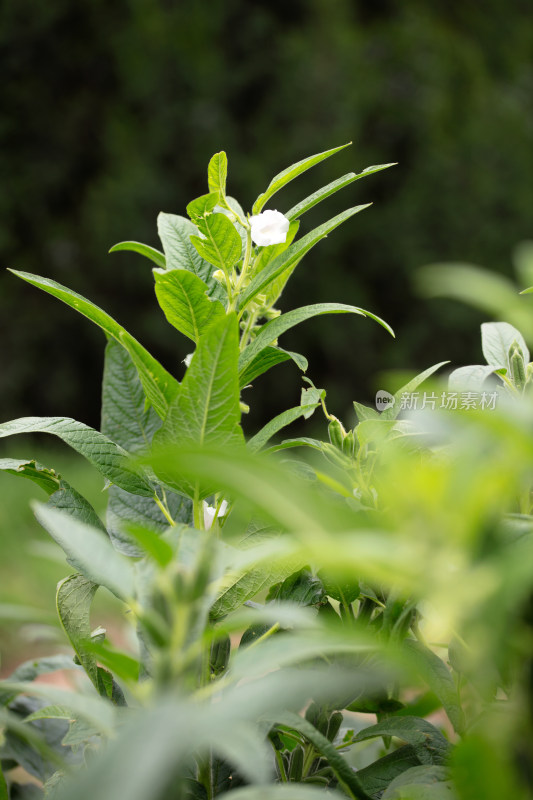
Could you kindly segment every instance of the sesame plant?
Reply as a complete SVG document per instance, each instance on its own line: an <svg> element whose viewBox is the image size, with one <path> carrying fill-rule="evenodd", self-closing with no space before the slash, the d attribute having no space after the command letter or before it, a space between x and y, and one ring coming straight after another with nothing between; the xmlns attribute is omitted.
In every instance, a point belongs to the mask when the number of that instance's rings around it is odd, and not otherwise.
<svg viewBox="0 0 533 800"><path fill-rule="evenodd" d="M531 411L517 392L492 412L458 410L405 419L400 401L444 365L436 363L398 390L384 412L355 402L356 425L343 424L327 407L327 394L306 378L299 404L279 414L246 439L241 424L248 385L285 360L306 372L305 356L283 349L277 340L299 322L327 313L364 315L393 333L385 321L358 306L326 302L280 313L276 306L292 271L315 244L366 206L354 206L298 238L302 215L338 190L391 164L339 177L283 213L265 206L288 182L343 148L336 148L296 163L275 177L247 215L226 192L227 160L220 152L208 164L208 193L187 205L188 218L162 213L157 220L163 251L135 242L120 242L111 251L134 251L153 262L156 297L169 325L192 342L183 375L173 376L119 323L82 296L46 278L17 272L18 277L60 299L100 326L107 336L100 431L67 418L26 418L0 424L0 435L51 432L87 459L107 480L108 505L105 520L52 467L27 458L0 460L1 470L35 481L49 499L33 506L37 519L64 552L71 572L57 587L56 607L68 650L21 664L0 686L0 798L206 800L231 794L237 800L312 800L321 796L418 800L527 797L531 782L531 555ZM123 604L123 641L114 641L90 612L96 591L111 592ZM279 441L278 434L290 423L318 412L326 417L325 441L307 436ZM72 691L36 679L55 670L70 670ZM516 335L505 351L506 367L525 346ZM17 765L37 781L23 784Z"/></svg>

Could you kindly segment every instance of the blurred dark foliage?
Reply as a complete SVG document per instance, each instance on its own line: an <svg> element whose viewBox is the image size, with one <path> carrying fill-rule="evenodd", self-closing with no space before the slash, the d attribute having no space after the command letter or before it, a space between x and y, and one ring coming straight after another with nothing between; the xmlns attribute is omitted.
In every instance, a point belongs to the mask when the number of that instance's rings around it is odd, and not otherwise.
<svg viewBox="0 0 533 800"><path fill-rule="evenodd" d="M112 243L131 238L158 246L155 217L160 210L183 214L187 201L206 190L206 163L214 151L226 149L230 163L229 189L247 208L276 172L307 155L353 139L354 145L289 186L272 205L280 210L346 171L395 160L400 165L348 188L303 218L303 231L350 205L372 201L376 204L346 224L303 261L282 299L283 310L318 301L344 301L365 307L389 320L398 334L395 342L378 326L361 318L324 317L285 334L284 346L307 354L314 383L327 386L332 412L349 415L351 399L370 400L377 370L400 368L418 370L447 357L457 365L478 360L478 313L447 301L425 301L413 292L411 271L427 263L448 260L470 261L508 273L513 244L532 236L533 182L533 25L529 0L429 3L422 0L303 0L258 2L191 0L52 0L4 0L0 7L0 171L3 187L0 197L0 419L29 414L70 415L97 426L104 337L90 322L4 271L9 266L51 277L79 291L108 310L180 377L188 345L156 312L149 262L133 254L106 254ZM282 365L260 380L245 398L254 408L249 427L299 400L300 375L294 365Z"/></svg>

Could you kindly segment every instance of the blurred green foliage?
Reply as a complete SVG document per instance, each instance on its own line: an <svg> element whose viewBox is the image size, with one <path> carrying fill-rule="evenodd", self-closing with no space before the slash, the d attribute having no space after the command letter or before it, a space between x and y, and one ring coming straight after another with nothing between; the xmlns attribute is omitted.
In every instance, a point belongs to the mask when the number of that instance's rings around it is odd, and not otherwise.
<svg viewBox="0 0 533 800"><path fill-rule="evenodd" d="M341 299L368 308L388 320L398 333L396 343L362 320L325 319L320 327L302 326L284 344L309 356L311 378L328 387L333 411L344 414L352 397L368 398L376 359L382 368L421 368L448 357L457 365L473 360L475 313L444 300L421 301L411 289L410 271L435 260L465 260L506 272L512 246L530 236L533 199L533 30L527 1L429 4L421 0L316 0L263 3L149 0L82 0L35 4L27 0L5 0L0 10L0 55L4 71L0 94L0 170L5 188L0 197L0 263L1 419L28 413L65 413L97 425L95 388L101 377L103 339L87 322L4 273L7 266L51 276L101 303L173 370L187 352L157 315L146 261L132 254L106 255L110 246L123 238L157 244L155 218L159 210L183 214L186 200L204 191L203 168L210 154L223 148L229 153L232 180L228 191L252 203L251 188L264 185L284 164L352 139L355 146L336 156L339 173L387 161L399 161L398 168L349 189L351 203L375 201L375 206L318 248L282 298L283 311L311 301ZM301 378L291 364L262 379L262 391L252 400L258 420L297 400ZM329 173L305 175L295 196L289 187L275 202L281 211L328 179ZM347 204L346 194L328 201L332 216ZM317 222L311 211L306 222L310 230Z"/></svg>

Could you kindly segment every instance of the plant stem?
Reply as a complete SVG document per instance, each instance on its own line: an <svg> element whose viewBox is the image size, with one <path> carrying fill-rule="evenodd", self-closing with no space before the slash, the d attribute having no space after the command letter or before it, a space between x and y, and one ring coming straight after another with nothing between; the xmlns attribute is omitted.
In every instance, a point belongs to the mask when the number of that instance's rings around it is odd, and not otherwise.
<svg viewBox="0 0 533 800"><path fill-rule="evenodd" d="M159 498L155 492L154 495L154 499L157 505L161 511L166 520L168 521L171 526L175 526L176 524L174 520L170 514L168 509L164 503Z"/></svg>

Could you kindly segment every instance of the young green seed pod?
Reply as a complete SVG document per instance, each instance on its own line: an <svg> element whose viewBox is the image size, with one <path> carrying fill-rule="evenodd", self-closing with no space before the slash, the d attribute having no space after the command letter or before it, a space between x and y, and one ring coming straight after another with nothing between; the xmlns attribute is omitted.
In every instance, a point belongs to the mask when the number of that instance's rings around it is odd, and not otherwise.
<svg viewBox="0 0 533 800"><path fill-rule="evenodd" d="M291 753L289 769L289 776L291 781L297 782L301 782L303 773L304 753L304 749L299 744Z"/></svg>
<svg viewBox="0 0 533 800"><path fill-rule="evenodd" d="M523 351L515 340L509 350L509 358L511 377L517 389L522 390L526 383L526 374Z"/></svg>
<svg viewBox="0 0 533 800"><path fill-rule="evenodd" d="M320 733L327 737L328 726L329 722L329 715L325 710L321 710L317 720L316 726Z"/></svg>
<svg viewBox="0 0 533 800"><path fill-rule="evenodd" d="M355 436L353 430L350 430L346 435L343 441L342 446L343 453L351 458L354 456L355 450Z"/></svg>
<svg viewBox="0 0 533 800"><path fill-rule="evenodd" d="M328 426L328 434L331 444L341 450L343 447L343 443L346 433L342 424L336 417L332 417L330 422Z"/></svg>
<svg viewBox="0 0 533 800"><path fill-rule="evenodd" d="M343 714L339 711L335 711L330 717L328 724L327 737L330 742L334 741L338 733L343 720Z"/></svg>
<svg viewBox="0 0 533 800"><path fill-rule="evenodd" d="M316 727L318 719L320 713L320 709L317 704L313 700L307 709L305 713L305 717L310 723Z"/></svg>

